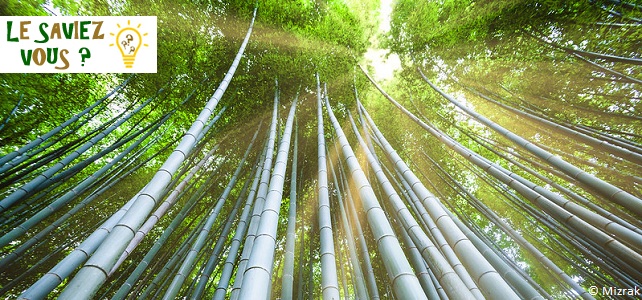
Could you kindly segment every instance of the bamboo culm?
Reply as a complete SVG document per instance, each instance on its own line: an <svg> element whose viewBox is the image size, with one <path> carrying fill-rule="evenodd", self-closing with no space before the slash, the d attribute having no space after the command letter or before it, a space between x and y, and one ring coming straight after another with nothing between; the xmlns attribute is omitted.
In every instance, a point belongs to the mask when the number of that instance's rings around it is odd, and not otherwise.
<svg viewBox="0 0 642 300"><path fill-rule="evenodd" d="M463 105L437 87L419 70L421 76L432 88L449 101L476 119L505 137L554 166L571 177L585 184L595 190L608 199L630 210L639 217L642 217L642 200L619 188L596 177L584 171L556 156L506 129L475 112L469 108Z"/></svg>
<svg viewBox="0 0 642 300"><path fill-rule="evenodd" d="M480 288L485 297L489 298L518 299L518 296L500 275L458 228L438 203L440 202L425 187L408 167L406 164L381 134L363 106L358 104L363 111L367 121L378 139L384 146L389 159L402 174L424 205L438 227L442 232L450 245L456 245L453 249ZM361 66L362 71L375 86L388 100L393 99L381 89Z"/></svg>
<svg viewBox="0 0 642 300"><path fill-rule="evenodd" d="M140 243L147 234L153 227L173 205L180 196L179 196L193 176L201 169L206 162L214 153L218 149L219 145L217 144L193 167L190 170L187 176L183 178L179 184L172 190L168 196L142 225L112 268L109 275L112 275L116 270L125 260ZM219 112L205 127L201 133L197 136L196 143L199 143L216 121L220 118L226 107L223 107ZM190 98L191 94L185 100L184 102ZM189 155L192 153L194 148L192 148ZM177 178L181 178L180 174Z"/></svg>
<svg viewBox="0 0 642 300"><path fill-rule="evenodd" d="M233 287L230 298L234 300L238 298L243 278L256 236L257 230L260 220L261 213L263 209L268 191L271 170L273 166L274 147L276 140L276 130L278 115L279 92L278 89L278 80L274 80L276 84L272 118L267 140L264 161L259 186L247 231L240 260L238 265Z"/></svg>
<svg viewBox="0 0 642 300"><path fill-rule="evenodd" d="M418 280L413 271L397 239L385 213L381 207L372 187L359 164L357 159L342 129L333 113L327 98L325 105L329 117L342 150L343 156L360 196L364 209L367 213L367 219L383 259L394 292L397 297L403 299L427 299Z"/></svg>
<svg viewBox="0 0 642 300"><path fill-rule="evenodd" d="M296 232L297 206L297 169L298 147L298 127L295 122L295 127L292 162L290 182L290 191L287 228L286 233L286 240L284 260L284 266L282 278L281 299L290 300L293 296L294 272L294 267Z"/></svg>
<svg viewBox="0 0 642 300"><path fill-rule="evenodd" d="M315 74L317 89L317 183L318 206L317 209L319 228L321 269L321 288L324 299L338 299L340 298L336 265L336 259L333 232L333 228L331 222L331 217L330 202L328 188L328 177L326 153L323 114L322 97L318 73Z"/></svg>
<svg viewBox="0 0 642 300"><path fill-rule="evenodd" d="M456 257L453 251L443 238L438 248L420 227L395 190L363 139L359 134L353 119L351 115L348 115L360 146L366 155L368 161L380 185L383 189L397 216L402 226L402 230L406 230L425 260L429 265L431 269L438 273L435 275L440 279L440 283L450 299L484 299L477 287L461 264L457 258L453 259L452 256ZM441 235L439 231L430 226L432 235ZM450 259L445 258L446 255L450 255ZM464 281L469 279L469 283Z"/></svg>
<svg viewBox="0 0 642 300"><path fill-rule="evenodd" d="M0 202L0 213L4 212L10 207L27 196L33 193L35 189L39 187L44 182L49 178L62 169L68 164L108 135L119 126L130 118L151 102L154 98L152 97L122 118L94 137L63 159L18 189L2 200Z"/></svg>
<svg viewBox="0 0 642 300"><path fill-rule="evenodd" d="M6 163L21 155L22 155L48 139L72 123L76 121L102 103L102 102L110 97L127 85L128 82L132 79L133 74L122 83L116 87L104 97L98 100L94 103L82 111L55 128L35 139L19 149L4 156L0 158L0 166L4 167Z"/></svg>
<svg viewBox="0 0 642 300"><path fill-rule="evenodd" d="M546 211L553 217L565 224L584 234L585 237L594 242L601 247L610 251L606 255L612 257L615 252L619 258L625 260L618 264L623 267L628 267L629 265L642 267L642 256L621 243L617 240L611 237L582 220L576 217L555 204L549 199L532 190L508 174L514 174L491 162L466 148L448 136L423 122L398 103L370 79L385 97L398 108L414 121L458 153L464 157L485 170L490 174L498 179L503 181L521 194L526 198L534 202L537 206Z"/></svg>
<svg viewBox="0 0 642 300"><path fill-rule="evenodd" d="M352 225L349 221L341 190L339 189L340 185L335 172L334 164L330 163L330 169L337 196L337 201L339 208L341 220L344 225L346 240L348 247L349 256L353 269L356 293L357 299L370 299L368 295L368 289L367 291L365 280L358 256L354 235L352 231ZM337 158L339 154L337 150Z"/></svg>
<svg viewBox="0 0 642 300"><path fill-rule="evenodd" d="M194 145L197 137L219 102L234 74L250 37L256 12L255 8L253 18L249 29L232 65L217 89L179 144L151 180L154 184L145 188L130 209L115 227L106 239L87 262L70 282L60 295L60 299L68 299L91 298L98 289L106 280L106 276L131 240L140 226L160 199L160 195L171 180L174 173L185 159L186 155Z"/></svg>
<svg viewBox="0 0 642 300"><path fill-rule="evenodd" d="M270 287L273 265L279 214L282 197L283 187L288 157L294 117L298 98L298 92L293 101L288 115L283 134L277 153L273 172L270 181L269 189L261 215L250 257L247 263L247 267L244 273L239 296L240 299L259 299L270 295Z"/></svg>
<svg viewBox="0 0 642 300"><path fill-rule="evenodd" d="M257 166L254 178L242 212L233 238L229 248L228 255L224 264L219 281L214 294L213 299L217 300L221 300L225 298L235 263L237 259L239 250L241 246L241 242L247 231L249 218L254 203L258 185L261 177L263 163L265 160L265 155L267 147L267 142L266 145L263 149L261 156L256 164Z"/></svg>

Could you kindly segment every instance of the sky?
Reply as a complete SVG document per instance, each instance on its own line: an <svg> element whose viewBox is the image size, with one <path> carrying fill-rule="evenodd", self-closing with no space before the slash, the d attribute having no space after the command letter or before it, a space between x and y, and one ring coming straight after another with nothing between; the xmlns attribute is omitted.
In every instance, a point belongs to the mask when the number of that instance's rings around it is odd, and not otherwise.
<svg viewBox="0 0 642 300"><path fill-rule="evenodd" d="M394 53L390 54L388 58L385 57L388 51L385 49L379 49L378 42L375 37L372 44L372 48L368 49L365 55L366 61L374 67L374 78L378 81L392 80L394 71L401 68L401 63L398 56ZM379 18L380 16L380 24L377 36L387 33L390 29L390 25L393 2L393 0L381 0L380 11Z"/></svg>

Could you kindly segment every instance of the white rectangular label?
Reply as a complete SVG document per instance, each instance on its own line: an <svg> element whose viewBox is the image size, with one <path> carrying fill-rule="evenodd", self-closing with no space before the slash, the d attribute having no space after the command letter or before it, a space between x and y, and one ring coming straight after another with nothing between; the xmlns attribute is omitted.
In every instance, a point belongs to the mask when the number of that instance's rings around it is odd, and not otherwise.
<svg viewBox="0 0 642 300"><path fill-rule="evenodd" d="M93 16L89 17L67 16L1 16L0 21L0 73L157 73L157 16Z"/></svg>

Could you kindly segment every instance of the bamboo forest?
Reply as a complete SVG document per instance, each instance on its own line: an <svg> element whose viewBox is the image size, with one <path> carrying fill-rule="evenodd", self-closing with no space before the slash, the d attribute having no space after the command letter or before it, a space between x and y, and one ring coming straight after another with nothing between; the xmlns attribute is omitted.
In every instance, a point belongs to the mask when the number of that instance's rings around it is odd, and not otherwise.
<svg viewBox="0 0 642 300"><path fill-rule="evenodd" d="M234 0L0 0L0 16L157 16L157 73L106 73L0 74L0 299L642 299L642 2L638 0L587 0L565 1L521 0Z"/></svg>

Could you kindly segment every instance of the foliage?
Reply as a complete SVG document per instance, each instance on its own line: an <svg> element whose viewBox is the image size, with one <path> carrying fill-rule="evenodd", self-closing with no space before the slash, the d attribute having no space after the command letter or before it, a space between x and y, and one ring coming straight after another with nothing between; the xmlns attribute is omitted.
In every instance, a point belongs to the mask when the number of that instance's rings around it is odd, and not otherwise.
<svg viewBox="0 0 642 300"><path fill-rule="evenodd" d="M360 56L367 48L369 39L368 28L373 27L374 20L369 15L370 10L362 10L352 9L342 0L322 1L301 0L289 1L267 0L258 2L259 8L258 21L267 25L279 27L286 32L293 32L307 39L317 40L345 47L352 50L356 56ZM254 7L255 1L247 0L245 1L234 1L225 6L229 13L248 16ZM374 0L360 3L371 9L377 8Z"/></svg>
<svg viewBox="0 0 642 300"><path fill-rule="evenodd" d="M23 100L15 114L0 133L0 140L4 146L25 144L34 139L40 134L60 124L70 117L69 112L77 112L79 107L86 107L90 103L107 93L105 82L112 80L112 76L97 74L3 74L0 78L0 107L2 119L6 118L21 96ZM1 149L0 154L6 153L9 149Z"/></svg>
<svg viewBox="0 0 642 300"><path fill-rule="evenodd" d="M173 276L182 254L177 249L195 235L227 183L252 135L260 129L257 145L263 142L278 80L278 119L282 121L295 94L299 93L296 121L299 131L299 192L297 229L295 291L307 298L319 298L322 272L315 184L317 173L315 71L326 84L331 105L352 146L356 139L346 121L349 110L359 123L355 107L354 86L366 108L394 148L427 188L508 263L528 274L554 298L576 296L559 277L500 226L481 206L486 206L584 287L612 285L626 276L601 249L585 250L586 239L565 227L479 167L465 160L393 107L355 69L376 33L378 1L338 0L258 1L258 13L253 34L237 71L217 109L227 107L225 112L172 179L177 183L210 148L220 147L185 189L179 199L96 296L110 297L190 199L195 203L149 265L131 295L158 297ZM392 16L392 25L385 46L403 58L406 65L383 87L406 108L471 150L526 179L562 194L554 185L565 187L621 216L639 228L639 220L547 165L457 109L425 83L414 67L420 67L436 85L486 117L590 172L640 196L640 166L480 98L479 92L518 109L533 112L554 122L588 129L594 136L619 138L628 143L642 142L641 95L638 82L585 62L557 47L637 58L642 41L642 28L634 21L642 14L619 1L449 0L416 1L397 0ZM97 185L107 184L120 171L133 171L16 260L1 269L0 294L16 296L62 258L148 182L207 101L229 67L247 29L256 1L181 0L175 1L109 0L78 1L50 0L53 7L65 15L158 15L158 74L136 74L124 90L88 118L89 122L58 141L44 156L52 165L87 139L97 135L94 130L122 112L130 111L146 99L156 97L147 107L77 159L82 160L175 110L170 119L152 135L156 140L136 158L126 157L133 165L118 166L97 180ZM22 97L21 105L0 133L0 157L53 128L124 81L130 74L1 74L0 79L0 119L4 119ZM337 192L355 197L345 209L355 206L365 236L359 238L367 247L381 296L393 298L385 253L379 251L377 234L368 224L368 216L351 179L342 188L331 187L330 204L338 256L343 255L347 282L353 281L343 230L349 229L338 216ZM0 232L5 233L115 157L120 148L6 213L0 215ZM5 196L44 170L37 158L28 161L17 173L33 168L24 178L9 183L14 174L0 173L0 194ZM47 15L42 0L0 2L0 13L12 15ZM395 230L403 230L404 222L395 216L361 153L355 153ZM213 230L187 279L197 279L226 220L220 217L212 225ZM274 278L281 275L288 198L282 204L275 249ZM23 238L1 248L7 254L68 211L58 211L26 233ZM593 59L597 64L640 80L640 66ZM325 122L326 143L332 154L338 147L331 122ZM375 140L375 151L394 179L396 162L388 161ZM246 181L261 149L256 145L241 176ZM345 160L329 154L342 180ZM67 206L73 207L98 188L94 185ZM231 215L233 199L223 205L220 215ZM243 179L231 191L230 199L239 195ZM272 283L273 295L279 295L280 279ZM530 168L530 172L504 158L510 158ZM185 284L179 293L184 295L193 289ZM158 280L159 288L147 288L152 280ZM208 297L215 291L212 283L205 292ZM412 216L421 217L417 209L410 206ZM411 192L397 186L404 196Z"/></svg>
<svg viewBox="0 0 642 300"><path fill-rule="evenodd" d="M498 1L477 1L473 0L461 1L444 0L415 2L410 0L402 0L397 2L392 17L392 29L390 33L388 42L392 50L403 53L438 48L448 48L463 42L468 43L473 43L481 41L492 42L497 39L513 35L524 29L543 31L547 32L552 29L565 29L569 26L586 26L596 21L596 19L604 15L604 11L598 6L587 1L544 1L522 0Z"/></svg>
<svg viewBox="0 0 642 300"><path fill-rule="evenodd" d="M42 5L47 1L43 0L27 0L23 1L6 1L0 2L0 16L29 15L37 16L42 15L47 15L46 11Z"/></svg>
<svg viewBox="0 0 642 300"><path fill-rule="evenodd" d="M94 154L131 130L143 127L167 112L178 109L167 124L157 131L164 134L135 163L151 159L144 167L126 178L106 193L65 223L68 230L48 236L56 241L61 234L80 241L92 230L74 230L79 226L93 228L134 195L153 175L153 171L169 153L163 147L171 144L184 132L213 92L227 70L245 32L255 3L238 1L82 1L52 0L45 10L45 1L12 1L0 3L2 15L47 15L55 12L64 15L153 15L158 17L158 74L137 74L121 92L112 99L84 126L55 144L53 148L62 149L66 143L87 135L100 124L158 94L149 106L84 155L79 160ZM247 133L244 129L247 124L256 124L258 112L270 107L274 92L274 79L278 77L281 89L282 103L288 103L299 89L304 100L310 96L305 87L313 85L313 73L319 72L323 80L329 81L331 92L351 91L353 66L356 60L366 49L374 20L366 10L353 9L359 7L377 8L373 1L346 4L342 1L324 2L261 2L254 33L236 74L220 106L229 106L224 116L212 131L205 149L220 141L225 154L217 158L222 175L227 173L226 159L232 159L242 146L237 143ZM22 96L22 101L16 113L0 133L0 155L14 150L60 124L101 97L128 78L131 74L2 74L0 79L0 111L5 118ZM42 243L25 255L16 271L34 276L52 266L38 262L47 260L45 253L55 253L48 262L58 261L74 248L71 244ZM221 189L218 176L207 195L198 206L201 213L189 215L182 232L194 228ZM62 185L49 191L36 210L54 199L55 195L73 186L101 166L97 164L88 167ZM27 233L28 238L62 215L61 210ZM183 236L173 236L171 243L181 244ZM14 292L28 287L28 281L22 281ZM9 230L13 223L3 223L2 232ZM235 131L238 140L224 140ZM147 248L153 244L154 236L144 242ZM9 252L17 249L10 244L2 252ZM12 191L13 186L2 190L3 196ZM104 161L114 157L113 152L100 159ZM170 221L165 217L159 225L166 226ZM93 211L98 211L99 219L83 222L97 215ZM70 203L69 208L78 205L79 199ZM150 234L158 237L162 231L156 230ZM160 255L172 255L171 248ZM180 105L189 95L193 95L188 102ZM157 151L162 151L158 157L150 156ZM353 102L350 96L340 100ZM34 175L45 169L33 169ZM177 212L172 211L168 214L173 217ZM307 159L303 150L302 161Z"/></svg>

